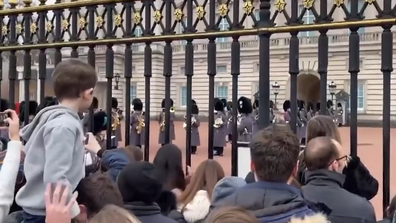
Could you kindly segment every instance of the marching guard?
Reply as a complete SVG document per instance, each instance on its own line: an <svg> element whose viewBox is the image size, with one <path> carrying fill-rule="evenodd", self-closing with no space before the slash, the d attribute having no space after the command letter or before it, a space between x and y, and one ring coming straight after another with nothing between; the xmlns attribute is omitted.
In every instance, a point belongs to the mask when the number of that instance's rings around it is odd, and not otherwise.
<svg viewBox="0 0 396 223"><path fill-rule="evenodd" d="M301 123L301 125L299 131L299 137L301 144L301 145L305 145L306 141L306 133L308 121L309 121L307 116L307 112L305 109L305 105L304 101L298 101L299 115L299 119Z"/></svg>
<svg viewBox="0 0 396 223"><path fill-rule="evenodd" d="M226 132L227 136L225 136L229 139L227 139L230 143L232 140L232 118L233 114L232 105L232 101L228 101L227 104L227 111L228 111L226 115L227 117L227 134Z"/></svg>
<svg viewBox="0 0 396 223"><path fill-rule="evenodd" d="M343 108L341 103L338 102L337 105L337 118L338 126L342 126L344 122L343 112Z"/></svg>
<svg viewBox="0 0 396 223"><path fill-rule="evenodd" d="M141 148L142 145L144 145L144 132L145 124L143 111L143 105L142 101L138 98L135 98L132 102L134 112L131 114L130 121L130 140L129 145L137 146L137 147Z"/></svg>
<svg viewBox="0 0 396 223"><path fill-rule="evenodd" d="M224 147L226 146L227 125L227 117L224 112L224 105L222 101L216 98L214 101L215 102L214 109L215 107L214 116L214 125L213 123L214 131L214 138L213 145L214 155L223 156Z"/></svg>
<svg viewBox="0 0 396 223"><path fill-rule="evenodd" d="M254 120L252 128L252 135L253 135L259 131L260 130L259 123L259 100L257 99L255 99L252 107L253 109L253 113L254 117L253 118Z"/></svg>
<svg viewBox="0 0 396 223"><path fill-rule="evenodd" d="M118 145L122 140L121 126L120 123L122 116L120 115L120 111L122 111L118 109L118 99L113 97L112 100L112 126L111 124L112 132L112 139L114 136L114 143L112 143L117 145L112 145L112 147L118 147Z"/></svg>
<svg viewBox="0 0 396 223"><path fill-rule="evenodd" d="M167 100L163 99L161 104L162 112L159 114L157 119L160 126L158 143L162 145L165 145L165 102ZM175 115L175 111L173 107L174 103L172 99L170 99L171 104L170 113L170 144L175 138L175 132L174 125Z"/></svg>
<svg viewBox="0 0 396 223"><path fill-rule="evenodd" d="M38 104L37 101L29 101L28 107L29 117L29 123L31 122L36 114L38 108ZM23 101L20 103L19 112L19 118L22 125L23 126L26 124L24 123L25 119L26 103L27 102Z"/></svg>
<svg viewBox="0 0 396 223"><path fill-rule="evenodd" d="M315 115L313 110L314 108L313 106L315 105L311 102L309 102L307 108L307 115L308 121L314 117Z"/></svg>
<svg viewBox="0 0 396 223"><path fill-rule="evenodd" d="M192 108L191 125L191 152L192 154L196 154L197 150L197 147L200 146L200 136L199 132L200 120L198 115L199 113L199 109L197 105L197 104L192 103ZM185 121L183 125L184 129L186 129L187 125L187 120L188 122L186 115L184 117Z"/></svg>
<svg viewBox="0 0 396 223"><path fill-rule="evenodd" d="M237 141L240 142L250 142L252 135L252 131L254 122L251 115L253 111L252 105L250 99L247 98L243 96L238 99L238 111L239 113L237 123L238 137Z"/></svg>
<svg viewBox="0 0 396 223"><path fill-rule="evenodd" d="M290 124L292 118L291 109L291 102L288 100L286 100L283 105L284 113L284 119L287 124ZM299 131L302 125L301 121L299 117L299 113L297 113L296 125L297 127L297 136L299 133Z"/></svg>

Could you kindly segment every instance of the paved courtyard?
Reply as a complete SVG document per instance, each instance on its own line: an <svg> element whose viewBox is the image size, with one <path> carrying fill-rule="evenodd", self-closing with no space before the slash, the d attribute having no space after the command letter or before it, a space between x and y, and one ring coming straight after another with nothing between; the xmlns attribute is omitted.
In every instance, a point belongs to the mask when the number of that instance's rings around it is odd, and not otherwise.
<svg viewBox="0 0 396 223"><path fill-rule="evenodd" d="M365 165L376 178L380 184L378 195L371 201L375 208L378 219L382 219L382 138L382 128L358 128L358 154ZM192 156L192 169L195 169L203 160L207 159L208 122L202 122L200 128L201 145L198 149L197 154ZM159 125L154 120L150 124L150 160L152 160L160 146L158 143L158 137ZM183 122L175 122L176 139L173 143L177 145L185 154L185 131L182 126ZM225 148L223 157L215 157L215 159L221 163L227 175L231 175L231 146L229 145ZM349 136L350 130L348 127L342 127L340 130L343 145L345 150L349 151L350 140ZM391 172L391 198L396 191L396 177L393 176L393 172ZM396 146L391 143L391 160L396 160L396 153L393 151ZM396 129L392 129L391 134L391 139L396 138ZM396 167L395 163L391 162L391 170Z"/></svg>

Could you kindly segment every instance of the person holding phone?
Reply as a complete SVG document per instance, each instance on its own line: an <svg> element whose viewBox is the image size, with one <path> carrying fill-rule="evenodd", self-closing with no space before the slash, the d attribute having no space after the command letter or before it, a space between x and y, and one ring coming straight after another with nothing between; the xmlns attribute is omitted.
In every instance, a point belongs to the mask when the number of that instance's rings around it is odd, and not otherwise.
<svg viewBox="0 0 396 223"><path fill-rule="evenodd" d="M9 211L14 199L15 184L20 166L21 153L22 149L22 144L20 140L19 133L19 120L18 116L14 110L7 110L1 113L0 114L8 118L4 120L7 125L10 140L8 143L6 154L1 166L0 177L0 222L3 222L4 218L8 215Z"/></svg>

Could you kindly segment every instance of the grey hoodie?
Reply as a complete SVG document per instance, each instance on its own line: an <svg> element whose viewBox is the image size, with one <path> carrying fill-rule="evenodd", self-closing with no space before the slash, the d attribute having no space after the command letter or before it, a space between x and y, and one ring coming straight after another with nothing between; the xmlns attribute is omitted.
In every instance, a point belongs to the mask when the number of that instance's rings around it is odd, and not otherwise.
<svg viewBox="0 0 396 223"><path fill-rule="evenodd" d="M45 204L44 195L47 183L55 183L59 181L71 187L70 197L80 181L85 176L84 157L85 152L83 143L84 137L83 131L80 119L78 114L70 109L61 105L54 106L46 107L37 114L31 123L26 126L20 131L20 135L26 142L24 150L26 155L24 163L24 171L27 182L16 195L16 201L18 205L22 207L24 211L32 215L45 216ZM79 205L75 203L72 208L72 218L79 214Z"/></svg>

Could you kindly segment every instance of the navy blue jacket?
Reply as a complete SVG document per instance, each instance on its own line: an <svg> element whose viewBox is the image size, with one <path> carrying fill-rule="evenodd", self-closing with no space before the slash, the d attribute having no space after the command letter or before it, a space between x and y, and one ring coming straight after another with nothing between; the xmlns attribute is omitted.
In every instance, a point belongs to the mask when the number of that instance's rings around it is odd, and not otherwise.
<svg viewBox="0 0 396 223"><path fill-rule="evenodd" d="M253 212L253 213L260 222L271 223L288 223L292 217L299 218L303 218L304 216L316 214L315 212L309 208L302 196L300 190L292 186L282 183L266 182L261 181L249 184L237 190L237 192L223 200L223 206L237 206Z"/></svg>
<svg viewBox="0 0 396 223"><path fill-rule="evenodd" d="M107 150L103 155L101 159L102 164L108 172L106 172L111 179L115 182L120 172L125 166L131 162L132 162L129 158L125 153L123 149L116 149L112 150Z"/></svg>

